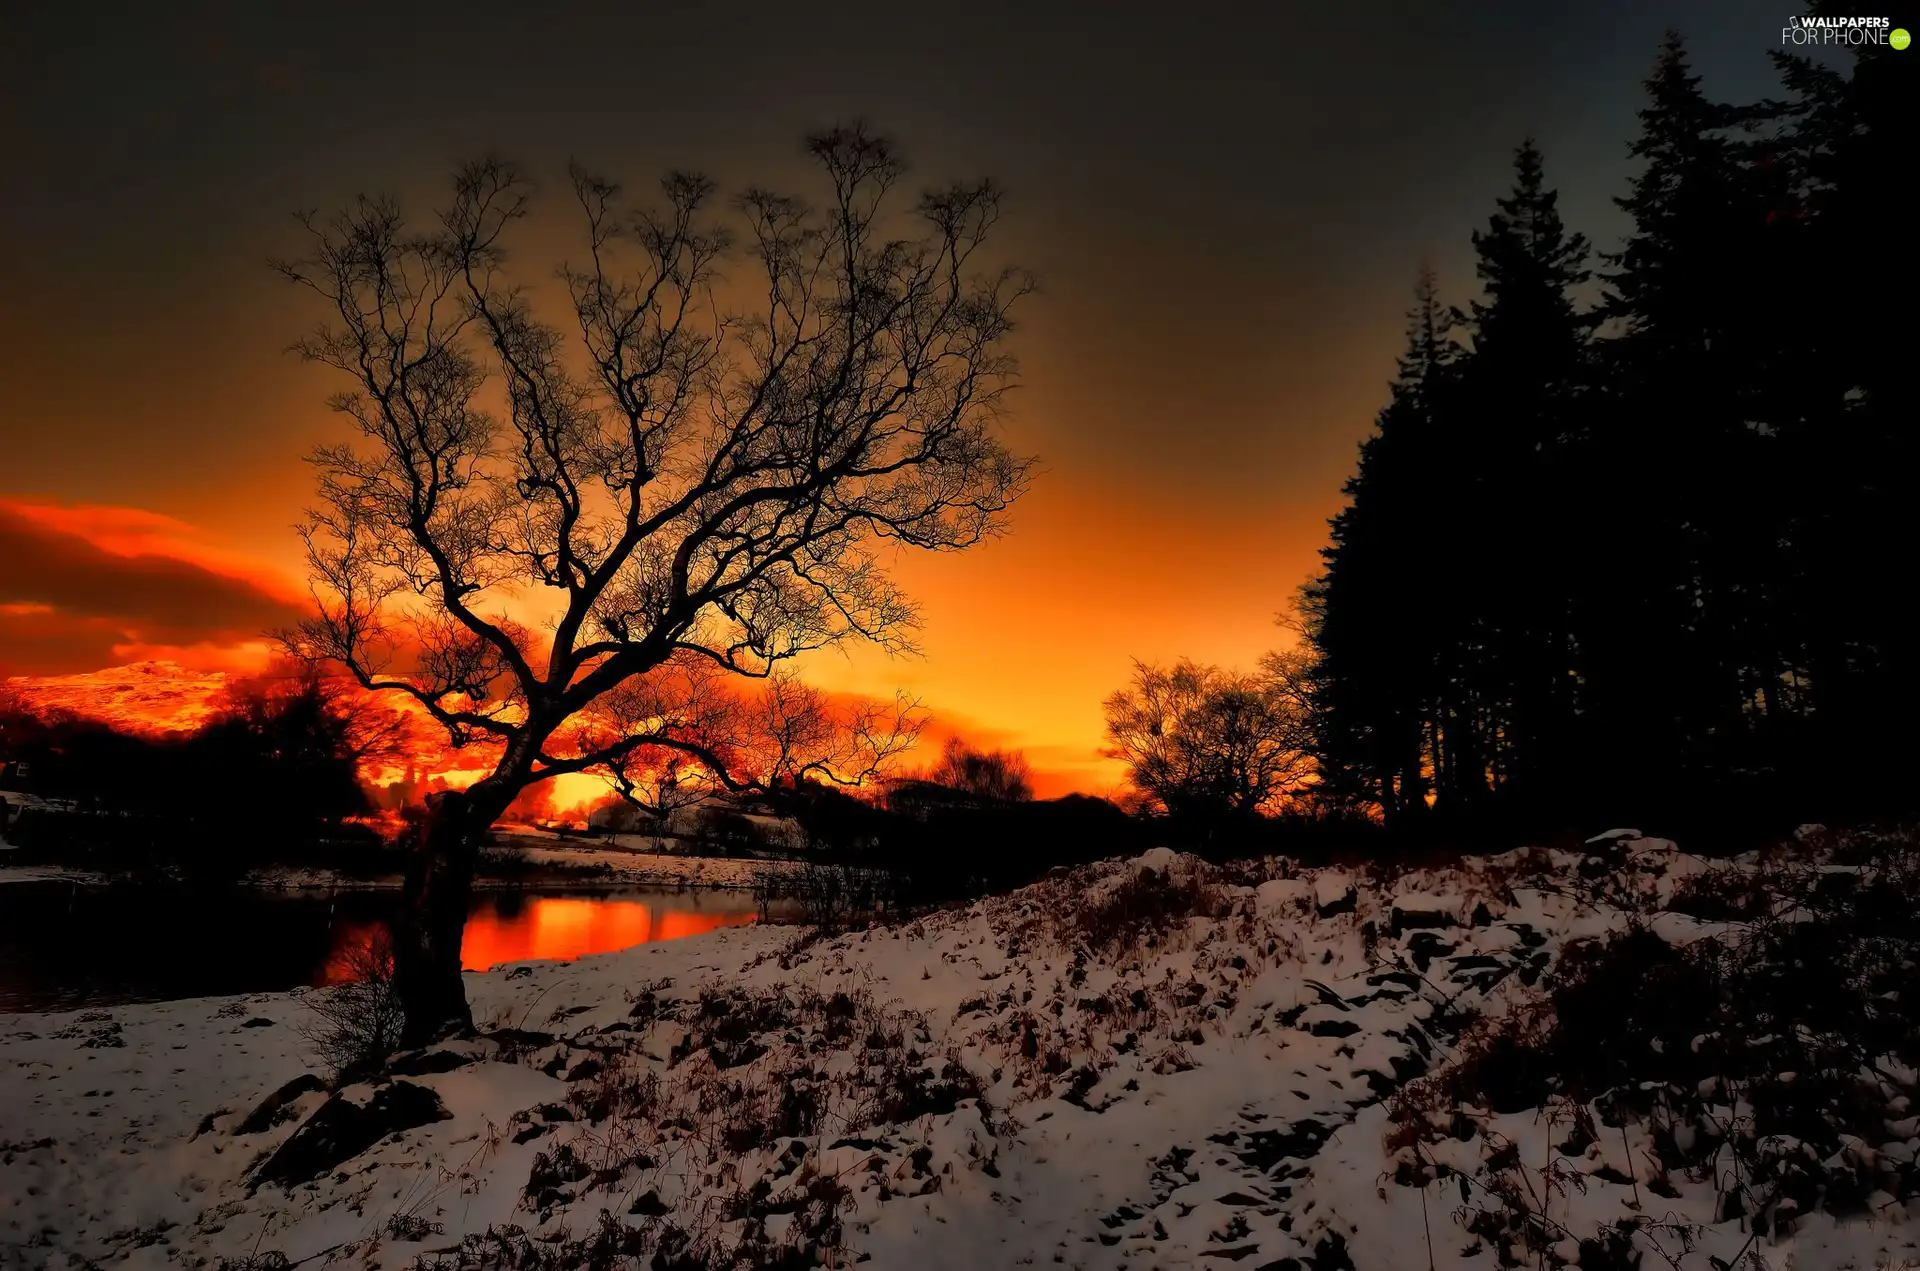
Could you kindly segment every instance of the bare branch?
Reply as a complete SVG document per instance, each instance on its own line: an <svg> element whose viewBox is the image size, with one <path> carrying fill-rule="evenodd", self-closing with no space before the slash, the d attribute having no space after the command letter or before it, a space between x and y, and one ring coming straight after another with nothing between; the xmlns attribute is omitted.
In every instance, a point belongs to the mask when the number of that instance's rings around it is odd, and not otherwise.
<svg viewBox="0 0 1920 1271"><path fill-rule="evenodd" d="M822 179L819 200L754 188L729 202L700 174L671 172L648 201L576 163L567 182L583 230L581 255L558 268L565 321L549 321L533 279L513 275L507 244L530 210L534 187L514 164L490 157L459 169L447 204L420 229L393 198L366 198L331 219L304 218L311 251L280 271L325 301L329 317L297 351L342 373L349 386L332 403L355 423L358 441L315 451L319 501L303 525L317 614L288 646L345 665L364 686L410 695L458 736L485 733L506 741L497 772L475 789L475 808L500 807L528 782L563 771L603 770L659 803L694 781L763 788L799 781L862 782L918 728L910 704L845 717L788 675L792 658L852 639L910 648L916 612L882 567L878 542L959 551L999 533L1032 468L997 436L1004 396L1013 381L1012 309L1033 287L1024 271L984 261L1002 197L991 182L953 184L902 199L905 165L890 139L854 124L806 140ZM716 284L729 259L746 280L744 308L724 308ZM764 691L744 699L716 689L726 675L761 680ZM538 633L510 620L513 612L548 615Z"/></svg>

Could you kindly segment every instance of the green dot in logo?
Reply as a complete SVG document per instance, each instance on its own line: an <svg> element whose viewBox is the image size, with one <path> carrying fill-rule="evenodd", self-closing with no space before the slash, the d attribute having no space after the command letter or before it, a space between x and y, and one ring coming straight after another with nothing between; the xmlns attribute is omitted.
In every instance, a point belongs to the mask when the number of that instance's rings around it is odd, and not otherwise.
<svg viewBox="0 0 1920 1271"><path fill-rule="evenodd" d="M1895 50L1904 50L1909 46L1911 39L1909 32L1903 28L1896 28L1889 34L1889 42Z"/></svg>

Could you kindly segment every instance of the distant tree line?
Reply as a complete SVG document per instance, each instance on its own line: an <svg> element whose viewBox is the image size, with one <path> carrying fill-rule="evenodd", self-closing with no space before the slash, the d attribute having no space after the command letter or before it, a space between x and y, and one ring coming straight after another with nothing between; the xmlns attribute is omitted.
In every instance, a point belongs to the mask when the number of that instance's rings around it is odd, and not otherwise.
<svg viewBox="0 0 1920 1271"><path fill-rule="evenodd" d="M1182 659L1169 668L1137 662L1132 682L1104 702L1108 756L1125 762L1135 792L1134 811L1166 820L1198 840L1240 837L1261 817L1295 808L1313 771L1310 682L1307 664L1299 655L1270 654L1255 673L1237 672Z"/></svg>
<svg viewBox="0 0 1920 1271"><path fill-rule="evenodd" d="M1429 271L1417 283L1406 350L1303 604L1318 798L1335 807L1368 809L1393 827L1575 825L1594 817L1858 817L1912 808L1920 707L1920 633L1907 612L1920 526L1913 363L1915 318L1899 260L1915 214L1905 183L1920 81L1885 48L1862 51L1848 72L1775 53L1783 97L1737 108L1707 97L1676 34L1657 57L1632 153L1640 168L1620 203L1632 227L1619 252L1598 254L1563 222L1539 149L1529 140L1516 153L1513 188L1473 240L1480 294L1464 311L1445 304Z"/></svg>
<svg viewBox="0 0 1920 1271"><path fill-rule="evenodd" d="M344 844L376 848L377 836L346 821L371 809L358 776L362 761L384 756L395 743L388 712L352 712L334 688L316 676L236 685L207 722L193 731L153 737L120 730L99 720L27 709L23 702L0 700L0 761L13 785L36 799L7 832L13 844L33 854L116 869L157 870L199 877L229 877L250 867L298 859L303 850L324 844L336 855Z"/></svg>

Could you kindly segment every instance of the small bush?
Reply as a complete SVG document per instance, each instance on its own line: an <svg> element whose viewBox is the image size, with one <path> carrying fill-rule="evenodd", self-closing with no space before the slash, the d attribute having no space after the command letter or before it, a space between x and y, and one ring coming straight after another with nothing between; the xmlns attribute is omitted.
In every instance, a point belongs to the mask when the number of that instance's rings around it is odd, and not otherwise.
<svg viewBox="0 0 1920 1271"><path fill-rule="evenodd" d="M702 807L693 814L691 830L686 837L687 849L690 854L704 856L740 856L757 854L768 846L768 836L761 826L740 812L724 807Z"/></svg>
<svg viewBox="0 0 1920 1271"><path fill-rule="evenodd" d="M898 914L894 878L884 871L809 861L796 869L764 870L755 877L753 892L762 920L769 918L775 903L797 903L802 921L829 935L861 921L879 921Z"/></svg>
<svg viewBox="0 0 1920 1271"><path fill-rule="evenodd" d="M393 952L390 939L383 930L345 954L341 964L348 981L308 996L313 1016L300 1027L301 1034L340 1083L379 1070L399 1046L404 1015L393 979Z"/></svg>
<svg viewBox="0 0 1920 1271"><path fill-rule="evenodd" d="M1177 923L1191 917L1220 917L1226 908L1222 893L1198 870L1158 870L1143 866L1139 871L1091 897L1067 916L1071 934L1095 950L1107 950L1152 942Z"/></svg>
<svg viewBox="0 0 1920 1271"><path fill-rule="evenodd" d="M432 1236L444 1234L444 1223L427 1220L416 1214L396 1213L389 1217L383 1230L386 1237L397 1241L420 1242Z"/></svg>
<svg viewBox="0 0 1920 1271"><path fill-rule="evenodd" d="M217 1271L289 1271L294 1265L285 1254L277 1250L271 1250L240 1257L236 1259L220 1258L216 1264Z"/></svg>

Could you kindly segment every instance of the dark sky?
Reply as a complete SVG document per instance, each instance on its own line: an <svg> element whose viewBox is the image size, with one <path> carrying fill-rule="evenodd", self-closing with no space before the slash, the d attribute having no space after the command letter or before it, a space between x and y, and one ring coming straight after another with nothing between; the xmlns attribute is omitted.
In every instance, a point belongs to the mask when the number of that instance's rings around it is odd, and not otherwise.
<svg viewBox="0 0 1920 1271"><path fill-rule="evenodd" d="M458 158L498 148L553 176L574 155L638 183L673 165L704 168L728 185L793 179L804 129L859 114L899 137L927 179L991 173L1012 190L1008 243L1046 287L1028 313L1014 435L1047 469L1008 540L970 560L907 568L931 624L924 663L844 671L848 684L908 680L961 715L1079 763L1097 740L1098 701L1134 655L1246 662L1277 638L1270 621L1306 574L1390 371L1413 273L1427 254L1455 301L1472 285L1466 238L1503 189L1512 146L1534 132L1574 225L1609 245L1643 76L1666 25L1685 31L1711 93L1742 101L1772 91L1767 59L1788 9L1755 3L1204 4L726 5L376 5L36 5L10 19L0 76L0 129L8 157L0 222L0 499L136 508L170 517L274 571L294 568L291 523L308 489L299 454L329 431L324 380L280 352L314 317L263 266L299 245L288 213L374 188L430 193Z"/></svg>

